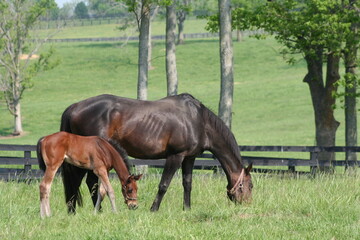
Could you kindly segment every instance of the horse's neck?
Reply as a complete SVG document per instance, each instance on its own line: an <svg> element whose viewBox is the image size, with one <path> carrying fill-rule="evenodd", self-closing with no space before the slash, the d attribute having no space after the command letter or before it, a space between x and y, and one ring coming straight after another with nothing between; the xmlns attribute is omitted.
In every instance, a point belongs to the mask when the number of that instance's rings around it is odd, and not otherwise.
<svg viewBox="0 0 360 240"><path fill-rule="evenodd" d="M225 129L229 133L224 133L225 125L221 130L220 128L215 126L212 126L207 133L209 145L209 150L213 153L220 163L228 179L229 183L234 181L234 179L237 179L243 167L240 154L237 143L229 129Z"/></svg>
<svg viewBox="0 0 360 240"><path fill-rule="evenodd" d="M125 163L123 159L119 157L114 157L113 160L113 167L119 178L123 185L126 181L130 174Z"/></svg>

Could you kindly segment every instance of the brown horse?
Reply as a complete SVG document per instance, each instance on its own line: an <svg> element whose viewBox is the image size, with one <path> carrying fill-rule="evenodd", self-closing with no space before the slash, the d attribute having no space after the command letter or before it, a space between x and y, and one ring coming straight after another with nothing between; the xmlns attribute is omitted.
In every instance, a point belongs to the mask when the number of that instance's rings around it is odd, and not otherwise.
<svg viewBox="0 0 360 240"><path fill-rule="evenodd" d="M181 94L154 101L144 101L119 97L111 95L102 95L90 98L71 105L63 112L61 123L61 130L82 135L97 135L118 142L127 152L130 156L145 159L153 159L166 158L164 169L156 197L151 207L151 211L157 211L175 172L182 166L184 194L184 209L190 208L190 200L192 180L192 171L195 158L204 151L208 150L214 154L219 161L227 177L227 192L229 199L235 202L250 201L251 197L252 184L250 172L252 166L245 168L242 162L238 146L233 134L220 118L189 94ZM68 210L74 213L77 201L81 206L81 196L79 190L82 178L86 175L86 170L74 167L64 163L62 172L64 185L66 190L66 201L70 202ZM87 183L90 190L97 181L96 176L90 172L87 176ZM97 200L93 198L94 205Z"/></svg>
<svg viewBox="0 0 360 240"><path fill-rule="evenodd" d="M64 161L75 166L93 171L99 179L99 189L97 192L97 201L95 207L95 211L99 211L101 203L106 193L110 200L113 212L116 212L115 197L114 191L110 183L108 176L108 171L114 168L122 184L122 194L129 209L136 209L138 204L137 201L137 186L136 181L140 179L142 175L135 176L130 174L122 156L114 149L110 143L100 137L94 136L84 137L65 132L59 132L44 137L39 140L37 146L37 152L40 168L46 172L40 184L40 213L41 217L45 217L50 216L50 207L49 198L51 185L54 177L57 171Z"/></svg>

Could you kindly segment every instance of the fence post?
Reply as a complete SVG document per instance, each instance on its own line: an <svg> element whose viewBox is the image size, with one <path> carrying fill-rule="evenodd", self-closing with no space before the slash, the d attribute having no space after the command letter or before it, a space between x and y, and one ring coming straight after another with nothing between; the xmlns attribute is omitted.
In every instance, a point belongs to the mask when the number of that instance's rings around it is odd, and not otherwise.
<svg viewBox="0 0 360 240"><path fill-rule="evenodd" d="M30 164L31 156L31 151L24 151L24 160L25 158L24 170L25 174L28 174L30 172L31 168L31 162Z"/></svg>
<svg viewBox="0 0 360 240"><path fill-rule="evenodd" d="M318 156L319 152L312 151L311 153L310 151L310 168L311 176L314 177L315 177L317 171L318 165Z"/></svg>
<svg viewBox="0 0 360 240"><path fill-rule="evenodd" d="M213 174L224 174L224 171L221 166L215 166L213 172ZM214 161L218 161L216 157L213 155L213 157L212 157Z"/></svg>

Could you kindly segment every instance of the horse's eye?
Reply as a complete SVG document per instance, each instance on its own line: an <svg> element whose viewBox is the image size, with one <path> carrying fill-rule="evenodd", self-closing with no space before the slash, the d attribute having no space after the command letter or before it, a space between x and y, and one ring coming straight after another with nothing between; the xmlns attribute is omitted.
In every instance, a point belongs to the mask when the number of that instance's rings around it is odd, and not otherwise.
<svg viewBox="0 0 360 240"><path fill-rule="evenodd" d="M130 187L127 191L128 193L132 193L133 191L132 187L131 189Z"/></svg>

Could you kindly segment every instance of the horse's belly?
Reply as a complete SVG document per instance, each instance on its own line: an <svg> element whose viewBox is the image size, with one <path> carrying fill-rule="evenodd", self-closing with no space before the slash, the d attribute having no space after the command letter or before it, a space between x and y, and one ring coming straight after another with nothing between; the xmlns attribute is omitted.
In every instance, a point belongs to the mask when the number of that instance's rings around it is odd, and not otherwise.
<svg viewBox="0 0 360 240"><path fill-rule="evenodd" d="M64 161L65 161L70 164L78 167L88 169L92 169L91 163L90 159L86 158L79 160L78 159L78 158L73 157L66 155L65 154Z"/></svg>

